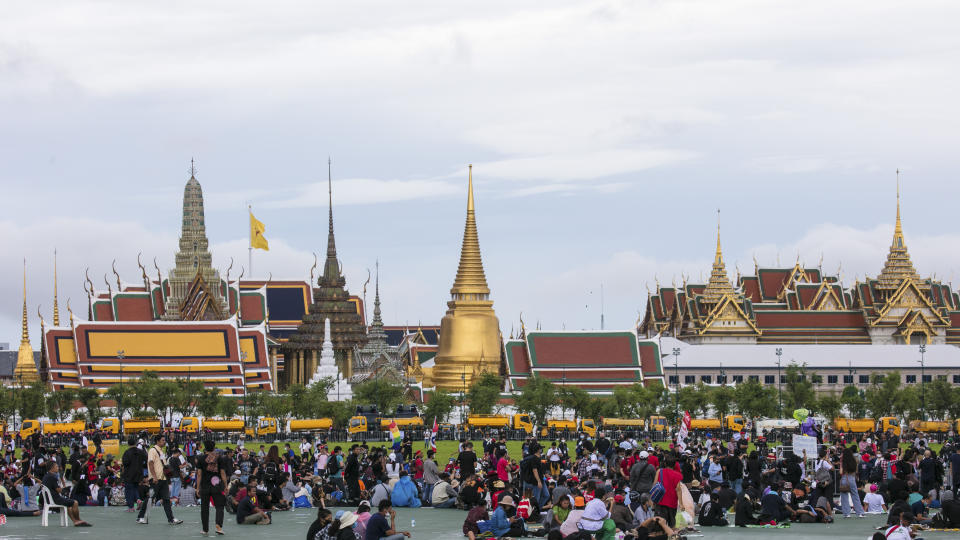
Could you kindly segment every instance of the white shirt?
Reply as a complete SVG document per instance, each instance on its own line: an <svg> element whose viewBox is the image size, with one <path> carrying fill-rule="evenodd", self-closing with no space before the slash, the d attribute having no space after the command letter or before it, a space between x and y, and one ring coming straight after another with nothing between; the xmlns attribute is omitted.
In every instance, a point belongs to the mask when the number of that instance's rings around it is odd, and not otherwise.
<svg viewBox="0 0 960 540"><path fill-rule="evenodd" d="M911 540L911 537L909 533L910 529L899 524L889 527L885 532L886 540Z"/></svg>
<svg viewBox="0 0 960 540"><path fill-rule="evenodd" d="M399 472L401 467L400 464L394 464L388 463L386 466L387 474L388 478L399 478Z"/></svg>
<svg viewBox="0 0 960 540"><path fill-rule="evenodd" d="M556 462L560 461L560 453L558 449L552 447L547 450L547 457L550 462Z"/></svg>
<svg viewBox="0 0 960 540"><path fill-rule="evenodd" d="M301 443L300 447L300 451L301 455L309 453L312 447L311 443L305 441L305 442Z"/></svg>
<svg viewBox="0 0 960 540"><path fill-rule="evenodd" d="M882 513L883 509L882 507L885 502L883 496L877 493L872 492L865 495L864 500L867 512L871 512Z"/></svg>

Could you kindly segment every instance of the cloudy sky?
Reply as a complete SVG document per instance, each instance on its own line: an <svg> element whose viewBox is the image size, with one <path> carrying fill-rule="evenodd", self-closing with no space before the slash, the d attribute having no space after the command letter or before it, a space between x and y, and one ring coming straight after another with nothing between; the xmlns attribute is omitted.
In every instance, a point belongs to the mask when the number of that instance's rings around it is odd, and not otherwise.
<svg viewBox="0 0 960 540"><path fill-rule="evenodd" d="M174 259L183 191L191 157L196 157L215 265L246 265L246 204L265 222L272 250L254 253L254 275L306 279L315 253L325 252L326 160L332 156L337 242L351 292L358 293L378 258L386 323L436 324L443 315L456 268L465 207L466 165L473 162L481 245L493 297L505 334L519 319L548 328L598 328L603 284L607 328L629 328L645 305L646 284L709 274L719 207L725 256L731 270L801 260L843 272L845 281L880 272L894 220L895 169L902 169L904 227L919 273L951 279L960 266L953 202L959 196L956 125L960 124L960 40L957 2L606 1L602 2L239 2L4 2L0 15L0 179L3 188L0 341L19 342L21 258L27 257L32 339L38 344L37 306L50 320L54 247L59 251L61 311L68 297L78 315L86 312L82 281L86 266L100 288L114 258L123 280L137 281L136 253L168 270Z"/></svg>

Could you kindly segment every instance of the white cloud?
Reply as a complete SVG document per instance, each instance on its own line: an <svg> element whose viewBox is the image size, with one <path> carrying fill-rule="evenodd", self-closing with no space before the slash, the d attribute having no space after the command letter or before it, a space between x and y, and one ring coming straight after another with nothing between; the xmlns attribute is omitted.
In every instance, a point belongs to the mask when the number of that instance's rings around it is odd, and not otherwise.
<svg viewBox="0 0 960 540"><path fill-rule="evenodd" d="M360 178L333 181L336 205L376 204L381 203L401 203L409 200L464 194L463 186L440 180L427 179L397 180L387 180ZM265 206L272 208L328 207L328 182L316 182L302 186L299 192L291 198L267 202Z"/></svg>

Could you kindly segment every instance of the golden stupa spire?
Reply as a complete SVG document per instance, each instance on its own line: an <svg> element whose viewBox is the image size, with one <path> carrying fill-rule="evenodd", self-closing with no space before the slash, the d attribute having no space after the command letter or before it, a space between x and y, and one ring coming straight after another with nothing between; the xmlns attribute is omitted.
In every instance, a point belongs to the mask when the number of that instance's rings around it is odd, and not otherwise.
<svg viewBox="0 0 960 540"><path fill-rule="evenodd" d="M887 259L877 281L877 288L882 291L892 292L896 290L905 279L912 279L920 288L927 288L927 284L922 282L911 261L904 238L901 220L900 203L900 172L898 168L897 172L896 205L896 215L895 228Z"/></svg>
<svg viewBox="0 0 960 540"><path fill-rule="evenodd" d="M481 299L486 299L490 292L485 278L480 249L476 224L472 178L472 165L469 164L467 213L459 265L455 280L451 290L451 294L454 300L462 298ZM479 296L464 296L466 295L481 295Z"/></svg>
<svg viewBox="0 0 960 540"><path fill-rule="evenodd" d="M735 293L732 285L729 281L722 254L720 234L719 209L717 211L717 241L715 258L708 283L704 290L702 295L704 300L709 303L716 303L725 295Z"/></svg>
<svg viewBox="0 0 960 540"><path fill-rule="evenodd" d="M26 294L26 261L24 258L23 279L23 295L22 318L22 330L21 345L25 344L29 345L29 337L28 320Z"/></svg>
<svg viewBox="0 0 960 540"><path fill-rule="evenodd" d="M55 248L54 253L54 286L53 309L53 323L54 327L59 327L60 325L58 302L57 277L57 261L56 257L57 253Z"/></svg>
<svg viewBox="0 0 960 540"><path fill-rule="evenodd" d="M17 364L14 370L14 378L19 384L28 383L39 380L39 375L37 370L33 352L29 338L28 321L26 297L26 261L24 258L22 325L22 337L20 346L18 352Z"/></svg>

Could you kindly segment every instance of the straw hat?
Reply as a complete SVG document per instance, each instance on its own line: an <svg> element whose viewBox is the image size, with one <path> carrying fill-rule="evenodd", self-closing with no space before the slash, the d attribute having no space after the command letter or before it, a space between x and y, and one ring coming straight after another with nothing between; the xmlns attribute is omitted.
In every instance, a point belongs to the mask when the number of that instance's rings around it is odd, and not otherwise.
<svg viewBox="0 0 960 540"><path fill-rule="evenodd" d="M503 506L508 506L515 507L515 504L512 497L509 495L507 495L498 501L498 505Z"/></svg>

